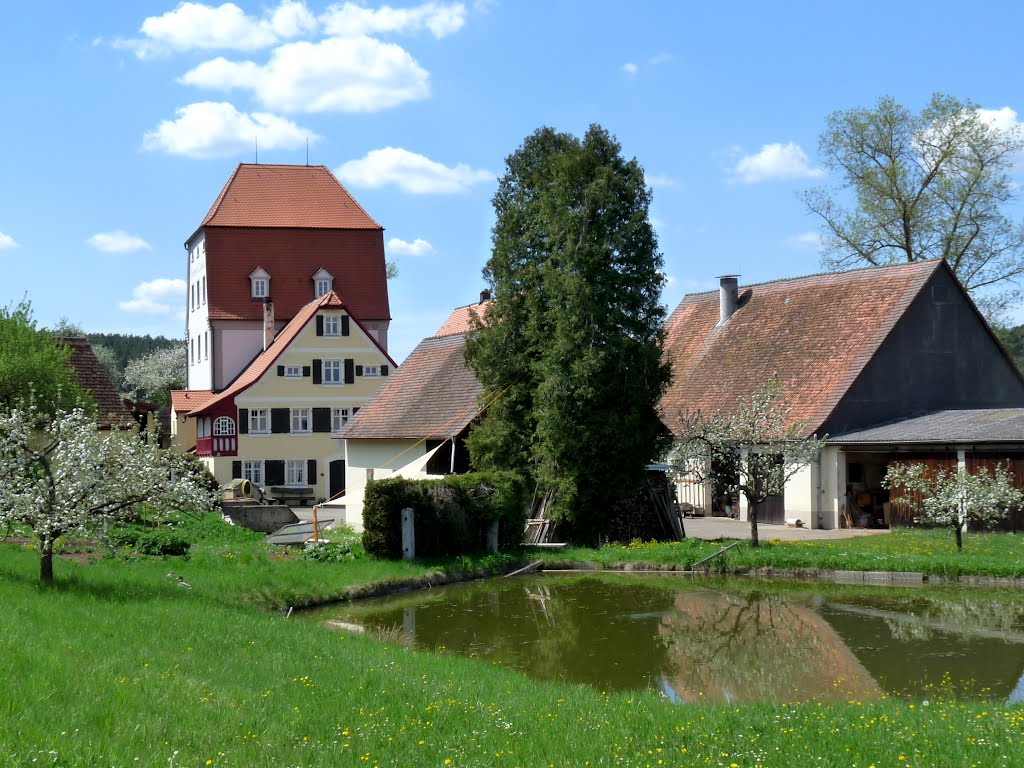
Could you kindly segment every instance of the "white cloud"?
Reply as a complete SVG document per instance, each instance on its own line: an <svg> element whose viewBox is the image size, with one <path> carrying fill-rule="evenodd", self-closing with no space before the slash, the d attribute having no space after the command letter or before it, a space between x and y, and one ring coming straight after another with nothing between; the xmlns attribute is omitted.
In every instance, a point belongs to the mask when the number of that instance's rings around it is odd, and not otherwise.
<svg viewBox="0 0 1024 768"><path fill-rule="evenodd" d="M388 147L370 151L364 158L347 162L336 171L336 175L345 182L360 187L377 188L392 184L405 192L413 194L454 194L468 191L473 185L494 180L497 176L489 171L474 169L464 163L449 167L423 156L401 148Z"/></svg>
<svg viewBox="0 0 1024 768"><path fill-rule="evenodd" d="M199 87L223 90L240 89L250 91L266 108L287 112L320 112L325 111L372 112L429 97L429 74L400 46L363 36L354 38L328 38L315 43L303 41L282 45L275 49L266 65L248 61L235 62L219 57L202 63L181 77L179 82Z"/></svg>
<svg viewBox="0 0 1024 768"><path fill-rule="evenodd" d="M734 167L728 172L733 176L732 181L744 183L754 183L767 180L784 179L815 178L824 176L826 172L823 168L815 168L811 166L807 155L801 147L793 141L784 145L780 143L764 144L758 153L741 157Z"/></svg>
<svg viewBox="0 0 1024 768"><path fill-rule="evenodd" d="M635 75L638 71L638 66L634 63L628 62L622 65L622 71L629 75Z"/></svg>
<svg viewBox="0 0 1024 768"><path fill-rule="evenodd" d="M656 174L646 176L646 183L653 188L669 188L678 186L678 182L666 174Z"/></svg>
<svg viewBox="0 0 1024 768"><path fill-rule="evenodd" d="M133 296L132 300L119 302L120 309L127 312L149 314L170 314L185 303L187 284L183 279L159 278L154 280L142 283L135 287L132 292Z"/></svg>
<svg viewBox="0 0 1024 768"><path fill-rule="evenodd" d="M977 113L980 119L985 123L999 130L1016 132L1021 130L1021 123L1018 119L1018 113L1010 107L1006 106L996 110L978 109Z"/></svg>
<svg viewBox="0 0 1024 768"><path fill-rule="evenodd" d="M15 241L13 237L2 232L0 232L0 250L11 249L19 246L19 244Z"/></svg>
<svg viewBox="0 0 1024 768"><path fill-rule="evenodd" d="M194 50L257 50L272 46L283 40L314 32L317 27L316 19L303 2L295 0L283 0L280 4L259 18L247 15L241 8L230 2L215 6L192 2L182 2L172 11L145 19L141 26L142 39L117 40L115 46L132 50L140 59L167 53Z"/></svg>
<svg viewBox="0 0 1024 768"><path fill-rule="evenodd" d="M228 102L199 102L176 110L176 120L164 120L152 131L144 134L143 149L198 158L223 157L254 150L256 139L261 149L296 149L304 146L307 139L312 143L319 140L319 136L286 119L267 113L242 113Z"/></svg>
<svg viewBox="0 0 1024 768"><path fill-rule="evenodd" d="M150 244L140 237L128 233L122 230L115 230L110 232L98 233L88 239L88 244L101 251L112 253L131 253L143 250L151 250Z"/></svg>
<svg viewBox="0 0 1024 768"><path fill-rule="evenodd" d="M823 244L821 235L817 232L810 231L788 237L784 242L788 245L799 248L813 248L819 251Z"/></svg>
<svg viewBox="0 0 1024 768"><path fill-rule="evenodd" d="M369 8L350 2L330 6L320 18L327 35L347 37L393 32L402 33L411 33L426 29L439 39L456 32L465 25L466 9L462 3L449 4L430 2L407 8L395 8L385 5L375 9Z"/></svg>
<svg viewBox="0 0 1024 768"><path fill-rule="evenodd" d="M428 241L418 238L411 242L405 241L398 238L391 238L387 244L387 251L395 255L404 255L418 257L432 255L437 251Z"/></svg>
<svg viewBox="0 0 1024 768"><path fill-rule="evenodd" d="M648 63L652 66L657 66L671 61L675 58L673 54L662 52L653 56L648 59Z"/></svg>

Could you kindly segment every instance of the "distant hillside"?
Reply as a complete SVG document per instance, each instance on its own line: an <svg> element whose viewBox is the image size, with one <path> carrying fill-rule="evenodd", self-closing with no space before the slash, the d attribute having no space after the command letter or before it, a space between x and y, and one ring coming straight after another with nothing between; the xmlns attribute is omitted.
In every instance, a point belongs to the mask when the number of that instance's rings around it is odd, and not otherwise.
<svg viewBox="0 0 1024 768"><path fill-rule="evenodd" d="M91 345L100 345L106 347L112 351L118 368L123 371L128 362L134 359L145 356L155 351L170 348L181 344L181 340L174 340L161 336L154 337L147 335L94 333L87 333L87 337Z"/></svg>

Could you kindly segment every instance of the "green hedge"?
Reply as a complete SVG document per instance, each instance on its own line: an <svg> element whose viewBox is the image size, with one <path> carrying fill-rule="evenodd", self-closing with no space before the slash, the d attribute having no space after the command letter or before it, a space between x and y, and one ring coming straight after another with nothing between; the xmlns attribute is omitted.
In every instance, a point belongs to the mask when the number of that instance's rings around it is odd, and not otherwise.
<svg viewBox="0 0 1024 768"><path fill-rule="evenodd" d="M401 509L409 507L415 511L415 545L417 557L436 557L466 554L482 550L486 544L486 533L492 521L499 520L499 549L519 546L523 538L529 494L525 480L517 473L501 471L451 475L442 479L420 480L392 478L368 482L365 493L363 512L363 543L367 553L377 558L396 559L401 558Z"/></svg>

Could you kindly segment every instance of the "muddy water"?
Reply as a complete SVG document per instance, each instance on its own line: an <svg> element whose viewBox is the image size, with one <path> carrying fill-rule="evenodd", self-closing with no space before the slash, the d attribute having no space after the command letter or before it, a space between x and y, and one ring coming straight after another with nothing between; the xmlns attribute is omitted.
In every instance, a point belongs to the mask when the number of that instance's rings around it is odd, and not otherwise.
<svg viewBox="0 0 1024 768"><path fill-rule="evenodd" d="M724 702L871 699L886 693L924 698L946 694L1003 701L1024 701L1024 593L1007 589L856 587L828 584L646 577L540 575L462 585L370 601L312 614L316 620L339 619L421 648L481 658L541 678L580 682L605 690L656 689L679 702L714 701Z"/></svg>

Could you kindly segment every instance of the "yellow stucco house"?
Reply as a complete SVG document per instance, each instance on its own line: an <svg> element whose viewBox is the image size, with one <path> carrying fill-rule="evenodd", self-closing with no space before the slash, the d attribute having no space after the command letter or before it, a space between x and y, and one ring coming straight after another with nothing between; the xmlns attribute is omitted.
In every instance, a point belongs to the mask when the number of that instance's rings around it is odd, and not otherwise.
<svg viewBox="0 0 1024 768"><path fill-rule="evenodd" d="M242 372L222 391L190 390L172 391L172 428L178 449L195 450L222 484L234 478L245 478L264 489L268 496L307 504L341 494L345 484L344 442L332 439L373 395L397 366L371 332L350 314L340 297L333 290L302 307Z"/></svg>

